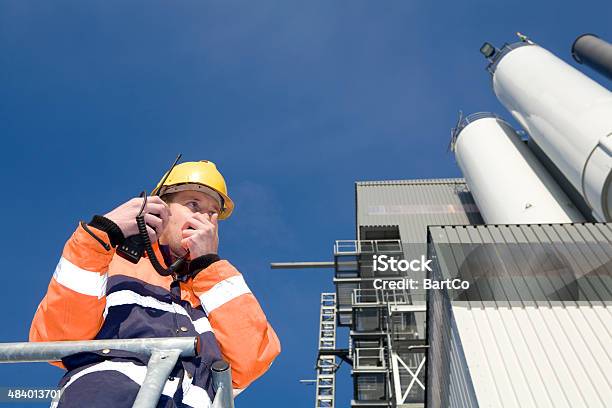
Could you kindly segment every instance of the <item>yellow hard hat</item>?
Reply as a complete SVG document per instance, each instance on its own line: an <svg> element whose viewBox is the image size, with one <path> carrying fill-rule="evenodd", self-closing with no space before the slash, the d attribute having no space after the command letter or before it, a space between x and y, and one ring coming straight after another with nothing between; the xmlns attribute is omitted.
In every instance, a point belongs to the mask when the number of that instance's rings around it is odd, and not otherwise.
<svg viewBox="0 0 612 408"><path fill-rule="evenodd" d="M204 160L195 162L184 162L177 165L172 169L168 177L164 180L165 176L160 180L155 188L152 192L153 195L157 194L161 196L165 194L179 190L179 186L181 190L193 190L197 191L202 188L198 186L204 186L203 191L209 193L210 189L219 194L221 201L221 211L219 215L219 219L225 219L230 216L234 208L234 204L228 195L225 180L213 162Z"/></svg>

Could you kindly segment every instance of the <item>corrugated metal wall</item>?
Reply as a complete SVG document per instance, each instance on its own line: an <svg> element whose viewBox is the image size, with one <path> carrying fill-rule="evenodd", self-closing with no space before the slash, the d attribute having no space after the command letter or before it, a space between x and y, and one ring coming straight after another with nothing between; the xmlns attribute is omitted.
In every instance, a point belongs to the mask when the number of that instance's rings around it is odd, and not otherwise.
<svg viewBox="0 0 612 408"><path fill-rule="evenodd" d="M478 294L484 301L480 305L478 296L470 296L472 306L485 306L530 305L534 303L550 305L556 300L564 302L568 305L593 305L612 300L612 231L610 225L605 223L583 223L577 224L509 225L451 226L436 226L429 228L431 242L437 255L443 278L465 278L478 285Z"/></svg>
<svg viewBox="0 0 612 408"><path fill-rule="evenodd" d="M471 250L482 244L501 244L509 255L496 258L507 273L538 274L537 270L521 269L526 249L558 252L579 283L577 300L548 300L544 302L531 302L534 295L518 290L518 300L526 299L521 305L503 299L499 302L468 302L457 300L456 293L430 291L430 338L428 398L432 406L474 406L474 401L459 396L455 390L465 389L468 372L479 406L504 407L609 407L612 401L612 253L612 225L603 223L552 225L491 225L458 227L442 226L429 228L431 247L438 257L437 272L441 278L453 276L466 260L470 251L448 250L448 244L462 244ZM438 299L443 293L451 296L447 303ZM458 344L451 341L456 336Z"/></svg>
<svg viewBox="0 0 612 408"><path fill-rule="evenodd" d="M402 243L427 243L427 225L450 225L483 224L482 219L464 180L459 178L452 179L435 179L380 181L368 181L356 182L357 212L357 226L374 225L399 225Z"/></svg>
<svg viewBox="0 0 612 408"><path fill-rule="evenodd" d="M451 303L447 292L438 290L428 292L428 314L427 318L428 328L427 337L430 348L428 354L426 402L428 407L478 407L474 390L462 347L457 331L451 308ZM434 265L432 279L441 279L440 268Z"/></svg>

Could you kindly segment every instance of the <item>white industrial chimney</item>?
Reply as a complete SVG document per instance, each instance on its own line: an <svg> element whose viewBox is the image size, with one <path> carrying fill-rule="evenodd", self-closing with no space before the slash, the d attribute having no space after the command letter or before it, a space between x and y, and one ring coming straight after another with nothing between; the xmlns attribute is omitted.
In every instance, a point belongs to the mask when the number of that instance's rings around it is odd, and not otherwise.
<svg viewBox="0 0 612 408"><path fill-rule="evenodd" d="M583 216L544 167L520 138L509 124L491 113L480 113L465 117L454 131L453 146L458 164L484 220L488 224L568 223L585 221Z"/></svg>
<svg viewBox="0 0 612 408"><path fill-rule="evenodd" d="M485 44L482 50L491 62L489 69L492 75L493 88L497 97L528 133L547 156L580 193L593 211L595 218L601 221L612 221L612 96L611 92L538 45L526 41L504 46L499 52L492 51L490 44Z"/></svg>

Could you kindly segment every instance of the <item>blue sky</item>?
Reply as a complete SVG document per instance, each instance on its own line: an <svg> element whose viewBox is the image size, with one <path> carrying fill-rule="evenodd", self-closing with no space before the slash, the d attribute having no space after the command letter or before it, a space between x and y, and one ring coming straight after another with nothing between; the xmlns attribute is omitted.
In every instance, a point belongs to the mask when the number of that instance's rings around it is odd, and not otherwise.
<svg viewBox="0 0 612 408"><path fill-rule="evenodd" d="M333 240L355 238L354 180L460 177L452 155L445 149L458 112L495 111L510 120L510 114L495 100L479 47L486 40L498 45L516 39L514 32L520 31L574 66L569 49L577 35L590 31L612 41L612 2L496 1L431 2L427 1L155 1L1 1L0 6L0 153L5 192L2 202L4 264L0 278L1 341L25 341L34 311L43 296L64 243L79 220L108 211L146 188L150 190L179 151L189 160L210 159L223 171L236 206L233 217L221 224L221 253L243 272L280 337L284 350L267 374L237 400L242 407L286 406L313 407L314 387L301 385L297 380L313 378L317 337L319 292L333 290L330 270L270 271L270 261L331 260ZM46 364L0 366L0 387L54 387L62 371ZM347 369L340 370L337 407L348 406L352 387ZM610 83L584 66L579 68L609 88Z"/></svg>

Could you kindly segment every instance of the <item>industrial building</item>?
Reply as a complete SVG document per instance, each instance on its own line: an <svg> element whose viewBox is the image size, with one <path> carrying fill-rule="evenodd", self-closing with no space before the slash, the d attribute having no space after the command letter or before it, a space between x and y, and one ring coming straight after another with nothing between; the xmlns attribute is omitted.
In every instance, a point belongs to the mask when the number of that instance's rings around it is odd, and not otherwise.
<svg viewBox="0 0 612 408"><path fill-rule="evenodd" d="M315 407L349 406L347 401L335 401L335 378L340 359L350 362L354 388L351 407L604 407L612 405L612 122L612 92L524 36L519 34L520 41L498 48L486 42L481 51L488 61L487 68L495 94L527 134L520 134L498 114L482 113L462 117L452 131L451 147L464 178L375 181L355 182L356 224L355 239L335 241L333 265L335 293L322 293ZM574 58L612 77L612 45L592 35L580 36L572 48ZM410 260L425 256L432 261L430 270L419 272L379 271L373 267L374 255ZM469 289L382 288L375 282L407 279L440 281L469 281ZM339 345L336 340L338 330L349 330L349 345Z"/></svg>

